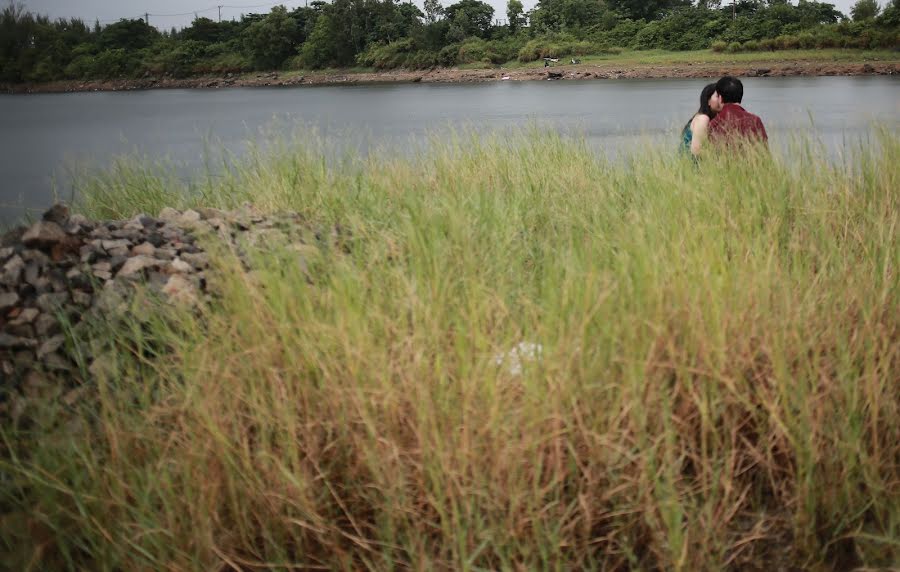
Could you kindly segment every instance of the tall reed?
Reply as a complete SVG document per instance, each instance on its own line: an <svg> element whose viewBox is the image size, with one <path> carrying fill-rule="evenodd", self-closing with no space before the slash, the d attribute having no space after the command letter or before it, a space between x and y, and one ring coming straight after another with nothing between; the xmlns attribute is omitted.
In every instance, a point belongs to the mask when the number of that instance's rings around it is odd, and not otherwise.
<svg viewBox="0 0 900 572"><path fill-rule="evenodd" d="M182 183L127 161L85 184L83 210L94 217L124 217L169 206L236 206L248 200L264 211L298 210L312 224L341 224L342 248L316 242L301 254L276 247L258 251L250 273L229 252L217 249L209 280L218 295L196 313L161 307L128 315L76 343L115 346L89 380L90 395L72 409L48 398L30 404L31 425L4 424L1 498L5 563L19 569L170 570L332 569L337 570L607 570L834 569L896 565L900 556L900 250L900 138L890 133L832 163L810 148L787 161L762 154L707 159L699 166L653 149L613 163L599 159L584 142L542 132L435 140L418 157L329 162L313 144L248 155L226 172Z"/></svg>

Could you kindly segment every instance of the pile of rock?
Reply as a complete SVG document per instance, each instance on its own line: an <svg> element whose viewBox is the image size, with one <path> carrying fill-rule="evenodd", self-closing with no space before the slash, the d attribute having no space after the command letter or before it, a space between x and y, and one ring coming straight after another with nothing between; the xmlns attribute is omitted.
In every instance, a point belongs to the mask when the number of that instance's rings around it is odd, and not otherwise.
<svg viewBox="0 0 900 572"><path fill-rule="evenodd" d="M80 215L70 215L66 206L58 205L46 212L42 219L29 227L22 227L9 232L0 239L0 379L14 384L39 371L41 376L51 375L63 380L78 377L77 363L67 349L67 340L77 339L78 325L102 313L122 310L137 287L149 289L175 304L191 307L209 295L206 273L210 258L202 245L210 240L223 244L244 257L249 248L269 244L276 237L280 245L295 246L298 251L317 247L314 242L338 238L341 231L337 228L317 232L304 223L298 214L263 216L249 206L230 212L213 209L179 211L167 208L155 217L139 215L129 220L91 221ZM10 384L2 383L0 389L9 389ZM303 257L298 255L298 263L305 265Z"/></svg>

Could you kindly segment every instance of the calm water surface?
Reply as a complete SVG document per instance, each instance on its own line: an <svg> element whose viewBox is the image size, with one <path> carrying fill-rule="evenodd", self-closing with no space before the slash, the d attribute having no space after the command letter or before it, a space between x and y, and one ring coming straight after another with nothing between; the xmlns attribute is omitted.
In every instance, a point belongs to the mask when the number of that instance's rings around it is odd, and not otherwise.
<svg viewBox="0 0 900 572"><path fill-rule="evenodd" d="M0 95L0 222L9 222L50 203L55 193L69 199L72 190L67 165L105 166L117 154L136 151L152 158L168 157L191 166L202 165L205 142L213 139L238 154L249 140L265 138L261 133L291 125L316 126L321 134L337 138L363 153L371 143L389 143L408 150L412 138L453 125L467 125L482 129L501 129L533 123L585 134L599 152L613 154L648 138L677 145L678 131L691 115L705 80L623 80L432 85L423 84L195 90L29 95ZM781 148L794 133L814 133L836 157L844 142L872 136L875 121L895 132L900 125L900 79L887 77L754 78L745 81L745 107L763 117L775 148Z"/></svg>

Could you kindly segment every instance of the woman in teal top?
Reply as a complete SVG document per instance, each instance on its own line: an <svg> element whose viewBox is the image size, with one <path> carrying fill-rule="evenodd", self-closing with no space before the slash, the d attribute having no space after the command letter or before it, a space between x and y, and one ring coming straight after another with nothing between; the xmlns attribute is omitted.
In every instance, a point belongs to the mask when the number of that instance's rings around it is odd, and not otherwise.
<svg viewBox="0 0 900 572"><path fill-rule="evenodd" d="M682 152L690 154L694 157L699 157L703 145L707 139L709 123L722 108L721 98L716 91L716 83L707 85L702 91L700 98L700 108L684 128L682 132L682 139L681 148Z"/></svg>

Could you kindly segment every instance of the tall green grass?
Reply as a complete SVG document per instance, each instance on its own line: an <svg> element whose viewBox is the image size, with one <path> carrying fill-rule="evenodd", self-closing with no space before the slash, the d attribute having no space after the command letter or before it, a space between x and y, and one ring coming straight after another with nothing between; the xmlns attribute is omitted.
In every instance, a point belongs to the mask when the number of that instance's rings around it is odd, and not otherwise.
<svg viewBox="0 0 900 572"><path fill-rule="evenodd" d="M78 343L115 346L89 380L90 393L71 409L55 400L33 400L28 425L4 422L1 500L5 564L17 569L169 570L358 569L385 570L607 570L834 569L896 565L900 559L900 247L900 138L891 133L833 163L813 151L795 153L790 161L759 154L705 160L699 167L661 151L646 151L610 164L580 142L544 132L481 138L460 136L434 142L419 157L328 162L314 143L251 154L225 173L184 183L127 161L84 184L82 210L96 217L123 217L168 206L236 206L248 200L264 211L297 210L314 226L341 224L339 243L312 241L300 265L293 250L258 251L251 273L220 248L209 277L218 297L195 313L175 309L139 310ZM515 375L501 357L523 341L543 349Z"/></svg>

